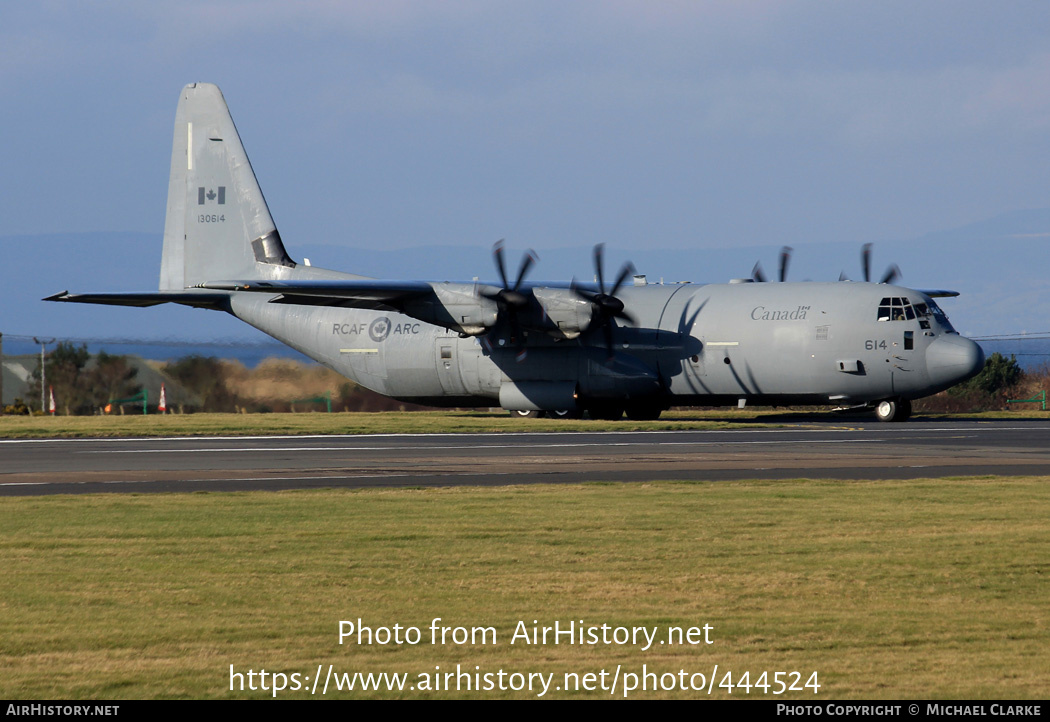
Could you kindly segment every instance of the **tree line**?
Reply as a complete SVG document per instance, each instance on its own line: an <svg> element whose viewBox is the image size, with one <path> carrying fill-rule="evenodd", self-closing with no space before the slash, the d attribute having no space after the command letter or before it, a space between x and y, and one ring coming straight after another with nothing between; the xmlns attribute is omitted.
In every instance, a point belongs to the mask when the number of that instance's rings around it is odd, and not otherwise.
<svg viewBox="0 0 1050 722"><path fill-rule="evenodd" d="M125 355L108 354L104 350L92 356L85 345L62 342L45 356L44 383L53 390L56 403L56 413L64 415L84 415L101 414L112 399L135 397L143 388L136 368ZM170 380L167 399L169 410L189 413L200 412L262 412L291 410L292 402L288 399L241 398L231 386L229 362L211 356L191 355L166 363L162 368L163 376ZM346 380L331 395L333 411L372 411L420 408L378 395ZM39 364L30 377L26 400L20 399L2 410L8 414L40 413L36 400L41 398L41 370ZM321 408L299 403L298 410ZM151 413L159 400L150 395ZM49 392L45 387L45 408Z"/></svg>
<svg viewBox="0 0 1050 722"><path fill-rule="evenodd" d="M42 380L46 379L45 405L49 398L49 390L53 390L58 412L77 415L98 413L112 399L129 397L140 393L143 389L136 379L138 370L129 364L126 356L109 354L102 350L92 358L85 345L78 346L68 342L61 342L47 356L42 375L39 364L30 377L28 395L30 399L40 398Z"/></svg>
<svg viewBox="0 0 1050 722"><path fill-rule="evenodd" d="M43 375L39 363L30 376L28 392L29 405L20 399L5 409L5 413L28 414L33 399L41 398L42 379L47 385L44 396L46 408L52 390L56 401L56 413L71 415L89 415L103 413L111 400L134 397L142 392L142 386L138 379L138 369L129 363L127 356L110 354L103 350L93 357L85 344L78 345L61 341L46 357ZM238 398L226 388L220 360L212 357L189 356L165 365L163 373L198 397L201 403L191 405L188 411L236 411Z"/></svg>
<svg viewBox="0 0 1050 722"><path fill-rule="evenodd" d="M46 356L45 369L46 384L53 389L58 413L78 415L99 414L112 399L133 397L142 392L137 370L124 355L114 355L101 351L93 357L84 345L62 342ZM967 412L1006 408L1007 397L1036 393L1035 386L1050 386L1050 373L1047 369L1026 374L1013 356L1007 358L996 352L988 357L981 373L968 381L940 394L918 401L917 411ZM191 355L166 364L162 369L165 375L196 397L192 404L178 403L182 410L193 412L286 411L289 403L271 400L266 402L240 398L227 384L228 373L223 361L214 357ZM332 407L337 410L368 411L392 410L408 406L369 391L346 381L332 397ZM27 404L20 399L2 410L9 414L29 414L32 400L41 398L41 371L39 364L30 377Z"/></svg>

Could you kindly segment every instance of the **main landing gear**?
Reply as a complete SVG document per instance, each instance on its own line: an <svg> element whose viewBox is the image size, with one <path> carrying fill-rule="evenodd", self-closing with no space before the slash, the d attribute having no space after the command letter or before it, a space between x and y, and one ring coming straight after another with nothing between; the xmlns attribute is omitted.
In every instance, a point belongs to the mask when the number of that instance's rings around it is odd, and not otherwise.
<svg viewBox="0 0 1050 722"><path fill-rule="evenodd" d="M638 421L643 420L658 420L665 407L654 404L639 404L626 406L611 404L587 408L587 413L591 419L615 421L620 420L625 412L629 419ZM513 410L509 412L512 417L521 419L530 418L578 419L582 417L582 412L574 410L552 410L548 411L532 410Z"/></svg>
<svg viewBox="0 0 1050 722"><path fill-rule="evenodd" d="M540 410L510 410L510 415L515 418L542 418L544 417L556 419L578 419L581 415L579 411L565 410L539 411Z"/></svg>

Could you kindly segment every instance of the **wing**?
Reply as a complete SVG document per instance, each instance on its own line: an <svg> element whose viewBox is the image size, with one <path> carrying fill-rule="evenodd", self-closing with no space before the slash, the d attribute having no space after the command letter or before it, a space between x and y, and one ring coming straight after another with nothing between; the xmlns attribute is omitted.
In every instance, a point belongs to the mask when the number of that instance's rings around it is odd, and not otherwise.
<svg viewBox="0 0 1050 722"><path fill-rule="evenodd" d="M48 301L141 307L148 307L170 302L193 307L220 310L228 310L229 294L225 293L190 292L121 293L70 294L67 290L42 299Z"/></svg>
<svg viewBox="0 0 1050 722"><path fill-rule="evenodd" d="M960 293L956 291L937 289L914 289L932 298L958 297Z"/></svg>
<svg viewBox="0 0 1050 722"><path fill-rule="evenodd" d="M115 293L71 294L66 291L44 299L53 301L147 307L168 302L201 308L231 311L231 298L243 293L266 294L268 303L353 308L394 312L468 335L481 335L498 324L501 310L493 299L502 287L483 283L471 283L351 279L254 280L206 281L183 291L148 293ZM559 337L574 337L590 322L591 312L581 313L573 289L598 289L591 284L545 283L543 303L533 305L519 323L529 328ZM560 307L551 296L552 291L574 301L567 309ZM524 283L522 287L531 297L537 288Z"/></svg>
<svg viewBox="0 0 1050 722"><path fill-rule="evenodd" d="M205 290L235 292L252 292L278 295L270 303L347 307L405 312L406 308L414 302L434 296L434 287L430 282L369 280L320 280L274 281L253 280L237 281L212 281L201 283L198 287Z"/></svg>
<svg viewBox="0 0 1050 722"><path fill-rule="evenodd" d="M406 282L371 280L315 280L311 281L230 281L206 282L184 292L126 293L100 293L74 294L64 291L42 299L48 301L142 307L148 307L170 302L200 308L227 310L231 293L252 292L276 295L270 302L289 304L350 307L382 310L403 311L410 301L416 301L434 295L434 290L430 283L412 281Z"/></svg>
<svg viewBox="0 0 1050 722"><path fill-rule="evenodd" d="M415 281L397 281L366 279L309 279L282 281L256 280L228 281L210 281L199 284L198 288L207 291L222 291L230 294L255 293L270 295L269 303L355 308L397 312L425 322L470 335L479 335L495 325L498 319L498 305L481 293L499 290L483 284Z"/></svg>
<svg viewBox="0 0 1050 722"><path fill-rule="evenodd" d="M480 295L479 291L495 291L499 289L480 284L362 279L310 280L284 281L252 280L208 281L181 292L71 294L67 291L43 299L53 301L146 307L168 302L201 308L230 311L232 298L239 293L254 293L270 295L269 303L356 308L398 312L428 323L471 335L478 335L495 325L498 319L498 310L494 302Z"/></svg>

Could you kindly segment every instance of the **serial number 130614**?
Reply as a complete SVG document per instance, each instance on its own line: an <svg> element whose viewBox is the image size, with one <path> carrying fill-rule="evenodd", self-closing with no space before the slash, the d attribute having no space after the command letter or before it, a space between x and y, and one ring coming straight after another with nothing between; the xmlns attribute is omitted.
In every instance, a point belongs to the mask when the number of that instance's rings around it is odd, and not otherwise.
<svg viewBox="0 0 1050 722"><path fill-rule="evenodd" d="M212 214L208 215L204 214L200 214L197 219L198 223L221 223L225 221L225 216L223 215Z"/></svg>

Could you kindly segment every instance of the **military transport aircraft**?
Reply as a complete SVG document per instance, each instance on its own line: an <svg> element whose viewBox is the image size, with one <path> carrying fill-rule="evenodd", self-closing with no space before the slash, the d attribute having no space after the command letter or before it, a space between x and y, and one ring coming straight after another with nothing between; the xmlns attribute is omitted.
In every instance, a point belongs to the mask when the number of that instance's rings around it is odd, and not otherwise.
<svg viewBox="0 0 1050 722"><path fill-rule="evenodd" d="M57 294L45 300L147 307L166 302L227 312L372 390L402 400L434 406L500 406L522 416L551 415L652 419L672 405L821 405L868 408L884 421L908 419L912 400L941 391L978 373L984 361L980 346L958 334L932 298L955 292L914 290L894 285L895 270L876 283L869 282L869 249L863 251L865 281L767 283L759 265L751 277L722 284L648 284L626 264L609 285L605 279L601 245L594 250L596 283L540 283L525 280L536 257L526 254L512 283L506 269L502 243L493 250L500 283L377 280L296 263L286 253L221 92L215 85L198 83L183 88L177 110L158 293ZM780 281L786 281L787 248L782 255Z"/></svg>

